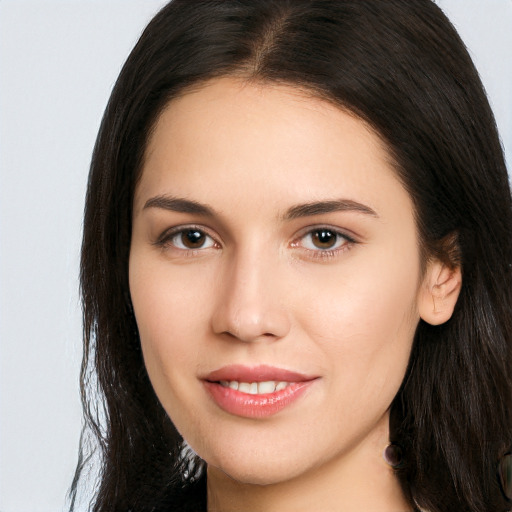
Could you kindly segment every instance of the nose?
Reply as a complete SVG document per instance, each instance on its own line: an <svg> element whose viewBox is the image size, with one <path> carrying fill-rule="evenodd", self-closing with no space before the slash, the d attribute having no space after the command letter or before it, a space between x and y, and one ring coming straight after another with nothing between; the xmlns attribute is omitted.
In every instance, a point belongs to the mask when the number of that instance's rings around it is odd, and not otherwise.
<svg viewBox="0 0 512 512"><path fill-rule="evenodd" d="M217 334L224 334L244 342L249 342L267 340L276 340L284 337L290 331L290 321L286 305L281 292L283 285L283 278L279 276L278 264L270 258L258 257L254 254L245 256L241 252L225 263L223 275L219 284L218 300L212 318L212 329Z"/></svg>

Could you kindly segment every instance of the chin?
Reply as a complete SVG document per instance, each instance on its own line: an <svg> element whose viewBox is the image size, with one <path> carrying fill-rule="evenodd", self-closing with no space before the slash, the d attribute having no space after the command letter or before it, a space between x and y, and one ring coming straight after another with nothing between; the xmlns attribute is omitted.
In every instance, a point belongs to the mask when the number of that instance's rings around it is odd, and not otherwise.
<svg viewBox="0 0 512 512"><path fill-rule="evenodd" d="M278 484L284 481L292 479L295 475L285 474L282 472L270 471L268 466L264 469L260 471L253 469L255 468L236 467L232 467L217 467L215 468L223 473L232 480L240 484L251 485L268 486Z"/></svg>
<svg viewBox="0 0 512 512"><path fill-rule="evenodd" d="M208 466L209 471L212 469L219 471L226 475L231 479L241 484L266 486L281 483L285 481L290 480L308 471L309 468L307 464L296 460L290 460L286 457L279 457L277 453L270 460L268 457L244 455L238 455L234 453L231 456L215 458L212 462L206 461Z"/></svg>

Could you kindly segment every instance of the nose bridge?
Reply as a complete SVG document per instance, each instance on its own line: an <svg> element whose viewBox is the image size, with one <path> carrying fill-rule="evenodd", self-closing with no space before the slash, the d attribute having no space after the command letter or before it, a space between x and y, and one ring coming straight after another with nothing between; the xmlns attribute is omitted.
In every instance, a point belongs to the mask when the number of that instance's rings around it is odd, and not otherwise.
<svg viewBox="0 0 512 512"><path fill-rule="evenodd" d="M263 338L267 339L284 337L289 329L289 322L285 305L280 301L279 257L266 244L253 242L242 247L238 247L226 260L223 273L218 303L213 318L213 330L218 333L227 333L240 340L248 342Z"/></svg>

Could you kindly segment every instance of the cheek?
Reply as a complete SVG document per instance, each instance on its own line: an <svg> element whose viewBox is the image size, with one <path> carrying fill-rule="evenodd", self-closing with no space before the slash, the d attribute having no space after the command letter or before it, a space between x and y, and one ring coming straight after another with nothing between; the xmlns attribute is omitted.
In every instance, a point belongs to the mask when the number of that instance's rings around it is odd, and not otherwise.
<svg viewBox="0 0 512 512"><path fill-rule="evenodd" d="M174 396L187 396L187 390L183 388L185 380L195 373L195 368L201 349L201 342L205 337L205 329L208 324L206 309L209 293L204 287L201 291L197 286L204 280L196 268L195 277L187 276L188 270L175 272L171 272L171 266L165 263L148 264L149 259L139 258L135 252L130 259L130 291L141 342L145 365L156 393L165 407Z"/></svg>
<svg viewBox="0 0 512 512"><path fill-rule="evenodd" d="M203 418L191 404L196 403L198 381L194 380L197 364L204 349L200 341L205 338L203 330L206 323L205 310L202 306L203 296L187 283L168 274L168 270L160 268L158 272L141 272L131 276L130 285L134 310L139 331L144 361L153 388L159 400L178 430L187 440L202 440L208 427ZM202 454L205 450L200 443L196 441L193 448Z"/></svg>
<svg viewBox="0 0 512 512"><path fill-rule="evenodd" d="M323 276L318 276L316 281L324 283L321 292L315 294L315 300L311 302L311 294L304 294L298 301L309 305L297 317L302 319L302 329L310 334L319 349L329 362L332 385L352 396L358 396L366 404L383 398L383 405L389 404L401 384L408 362L415 331L419 320L417 308L417 295L419 272L416 255L398 257L394 251L380 254L379 265L375 265L375 260L367 261L363 258L351 260L347 267L327 279Z"/></svg>

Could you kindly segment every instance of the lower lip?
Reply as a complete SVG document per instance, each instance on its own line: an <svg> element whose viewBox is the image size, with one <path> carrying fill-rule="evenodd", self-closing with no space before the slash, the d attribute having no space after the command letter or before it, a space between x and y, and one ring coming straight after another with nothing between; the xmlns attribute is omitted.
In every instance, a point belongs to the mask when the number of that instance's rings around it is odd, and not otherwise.
<svg viewBox="0 0 512 512"><path fill-rule="evenodd" d="M245 393L223 386L216 382L204 381L205 386L210 395L218 406L225 411L233 415L250 418L262 418L274 415L298 399L314 381L312 380L302 382L292 383L282 390L267 394L251 394Z"/></svg>

